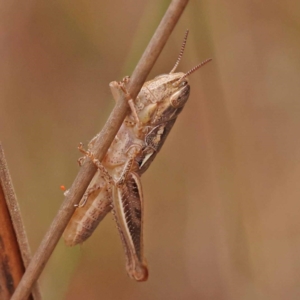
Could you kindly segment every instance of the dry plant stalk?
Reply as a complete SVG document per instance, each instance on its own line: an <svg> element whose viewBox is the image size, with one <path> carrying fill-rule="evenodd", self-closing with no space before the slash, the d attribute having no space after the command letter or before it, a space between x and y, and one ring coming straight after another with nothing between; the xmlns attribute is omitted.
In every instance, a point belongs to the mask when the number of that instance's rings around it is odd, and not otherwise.
<svg viewBox="0 0 300 300"><path fill-rule="evenodd" d="M12 300L23 300L29 295L33 285L40 275L44 267L57 244L75 209L74 205L78 204L89 184L96 172L96 167L92 161L87 161L80 169L77 176L74 181L49 229L45 235L39 247L33 257L21 281L11 299ZM163 18L134 71L131 78L128 90L134 100L137 96L150 71L167 41L167 40L178 21L189 0L173 0L169 6ZM124 96L115 106L112 112L102 130L98 135L92 150L96 158L101 161L118 131L128 111L128 103Z"/></svg>
<svg viewBox="0 0 300 300"><path fill-rule="evenodd" d="M21 217L19 206L15 195L3 150L0 143L0 300L9 300L14 292L16 287L20 281L31 258L31 255L28 241ZM41 299L39 288L36 282L29 299L32 300L37 300Z"/></svg>

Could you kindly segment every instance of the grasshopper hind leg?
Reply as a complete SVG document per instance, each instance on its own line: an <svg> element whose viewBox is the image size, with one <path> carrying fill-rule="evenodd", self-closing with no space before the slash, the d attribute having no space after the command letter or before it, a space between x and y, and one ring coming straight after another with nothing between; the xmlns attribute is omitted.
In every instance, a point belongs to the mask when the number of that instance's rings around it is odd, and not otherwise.
<svg viewBox="0 0 300 300"><path fill-rule="evenodd" d="M143 200L142 189L139 176L132 172L128 174L127 179L124 184L113 188L113 200L114 206L112 212L118 228L125 252L126 260L126 267L128 275L132 278L138 281L145 281L148 277L148 270L143 251L143 221L144 217L143 210Z"/></svg>
<svg viewBox="0 0 300 300"><path fill-rule="evenodd" d="M99 174L103 174L109 187L112 187L111 194L112 205L111 206L113 215L116 222L125 252L126 260L126 267L128 275L132 278L138 281L145 281L148 277L148 270L146 261L144 257L143 248L143 217L144 219L143 208L144 204L143 197L142 188L139 175L131 171L137 167L134 158L141 149L135 146L130 148L128 155L130 157L124 167L124 169L119 180L115 182L110 176L105 168L98 159L95 158L91 151L85 151L81 144L78 149L92 160L99 170Z"/></svg>

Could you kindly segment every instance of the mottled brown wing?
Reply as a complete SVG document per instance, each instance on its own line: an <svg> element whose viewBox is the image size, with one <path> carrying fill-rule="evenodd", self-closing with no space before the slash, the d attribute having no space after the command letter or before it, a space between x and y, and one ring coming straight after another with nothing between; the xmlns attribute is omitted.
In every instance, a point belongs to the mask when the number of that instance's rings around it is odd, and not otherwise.
<svg viewBox="0 0 300 300"><path fill-rule="evenodd" d="M135 173L129 173L126 178L125 182L120 186L114 188L113 197L113 211L117 225L123 244L126 256L126 268L130 277L138 281L143 281L147 280L148 272L143 253L143 198L142 189L139 176Z"/></svg>

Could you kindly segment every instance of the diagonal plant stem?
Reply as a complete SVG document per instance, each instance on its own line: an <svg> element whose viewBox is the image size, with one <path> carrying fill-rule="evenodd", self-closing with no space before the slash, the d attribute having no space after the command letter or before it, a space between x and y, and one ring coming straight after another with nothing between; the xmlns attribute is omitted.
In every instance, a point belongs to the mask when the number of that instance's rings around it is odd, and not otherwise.
<svg viewBox="0 0 300 300"><path fill-rule="evenodd" d="M31 254L25 228L24 228L18 203L12 184L11 178L8 169L2 146L0 143L0 300L6 300L10 299L15 289L22 277L31 258ZM36 283L29 298L31 300L40 300L41 298L38 284Z"/></svg>
<svg viewBox="0 0 300 300"><path fill-rule="evenodd" d="M22 300L27 298L35 281L37 280L58 242L75 209L73 206L79 202L93 177L96 171L96 167L91 161L87 161L81 168L65 198L59 210L27 268L25 273L14 294L10 300ZM173 0L170 4L164 16L135 69L132 75L128 89L131 96L135 99L155 62L167 41L167 40L179 19L189 0ZM103 158L120 127L128 111L128 105L126 99L124 98L116 104L105 125L97 137L92 151L99 160Z"/></svg>

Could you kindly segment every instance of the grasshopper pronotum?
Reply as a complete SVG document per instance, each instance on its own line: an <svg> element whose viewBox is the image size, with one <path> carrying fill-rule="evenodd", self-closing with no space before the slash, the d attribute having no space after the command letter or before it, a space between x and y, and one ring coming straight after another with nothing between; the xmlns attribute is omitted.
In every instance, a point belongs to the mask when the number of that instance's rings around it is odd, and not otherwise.
<svg viewBox="0 0 300 300"><path fill-rule="evenodd" d="M190 86L186 77L211 60L209 58L186 73L175 72L183 54L188 34L187 30L180 53L175 65L169 74L160 75L145 83L138 95L135 102L131 99L126 87L130 79L126 77L120 82L110 82L110 88L116 102L125 93L129 104L130 110L104 158L101 162L95 159L91 151L94 138L89 144L89 150L85 151L80 143L79 150L86 155L80 160L81 164L87 157L93 160L98 169L89 186L74 213L64 233L64 238L67 245L72 246L83 242L91 235L99 223L111 209L126 253L126 268L130 277L138 281L146 281L148 276L148 271L143 252L143 197L140 177L148 168L163 145L167 136L188 99L190 92Z"/></svg>

